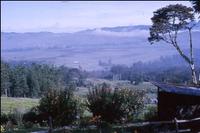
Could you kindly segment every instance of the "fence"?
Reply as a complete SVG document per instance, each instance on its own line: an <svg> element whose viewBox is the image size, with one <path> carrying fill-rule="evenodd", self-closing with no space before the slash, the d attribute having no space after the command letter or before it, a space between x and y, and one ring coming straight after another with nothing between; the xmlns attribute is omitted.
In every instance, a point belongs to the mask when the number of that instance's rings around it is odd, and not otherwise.
<svg viewBox="0 0 200 133"><path fill-rule="evenodd" d="M61 128L54 129L53 128L52 133L56 132L65 133L76 131L76 132L78 131L82 133L89 133L87 132L94 133L110 133L115 131L117 133L157 133L165 131L167 131L171 133L188 133L186 132L193 133L199 133L200 131L200 117L198 118L187 120L178 120L175 118L174 120L170 121L160 121L148 122L130 123L125 124L121 125L113 125L111 130L106 130L102 128L101 129L94 125L91 125L84 128L80 128L79 126L65 126ZM42 131L41 132L42 133L45 131ZM39 132L37 132L37 133L41 133ZM47 130L46 132L48 132Z"/></svg>

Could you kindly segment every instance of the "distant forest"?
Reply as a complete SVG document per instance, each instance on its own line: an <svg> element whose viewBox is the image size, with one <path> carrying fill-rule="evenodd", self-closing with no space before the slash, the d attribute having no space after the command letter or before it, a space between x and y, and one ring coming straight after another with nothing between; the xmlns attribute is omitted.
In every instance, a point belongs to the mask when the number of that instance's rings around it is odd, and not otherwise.
<svg viewBox="0 0 200 133"><path fill-rule="evenodd" d="M191 77L191 73L189 67L180 57L175 55L170 57L162 57L158 60L151 62L146 63L140 62L135 63L131 66L121 65L113 65L110 70L92 71L84 71L74 68L70 68L63 66L57 67L52 65L35 63L9 62L1 61L1 95L6 95L12 97L40 97L45 94L48 90L53 88L56 89L70 89L74 90L78 86L85 86L85 78L101 78L111 80L127 80L134 84L138 84L145 81L154 81L171 83L180 84L189 84L192 82ZM200 60L196 60L196 66L199 73L200 71Z"/></svg>
<svg viewBox="0 0 200 133"><path fill-rule="evenodd" d="M113 65L110 69L109 71L96 71L90 72L90 76L93 77L109 79L118 80L128 80L132 83L137 84L144 81L153 81L170 83L179 84L183 84L187 85L192 83L190 68L185 62L179 55L173 55L175 56L162 57L158 60L146 63L140 62L133 63L133 65L132 66L120 65ZM199 56L200 58L200 55L196 55L196 60L195 61L198 73L200 72L200 59L197 58Z"/></svg>
<svg viewBox="0 0 200 133"><path fill-rule="evenodd" d="M84 76L85 74L79 70L74 68L68 68L63 66L59 67L57 67L50 65L45 64L27 63L22 63L18 64L14 63L7 63L3 61L1 61L1 95L6 95L12 97L40 97L46 93L49 89L75 89L77 85L78 86L81 86L83 82Z"/></svg>

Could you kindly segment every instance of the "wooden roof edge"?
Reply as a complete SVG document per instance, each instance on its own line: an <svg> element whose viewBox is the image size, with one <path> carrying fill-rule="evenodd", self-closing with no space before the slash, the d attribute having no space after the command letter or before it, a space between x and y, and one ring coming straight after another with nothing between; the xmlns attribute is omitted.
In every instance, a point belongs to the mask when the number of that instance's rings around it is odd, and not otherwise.
<svg viewBox="0 0 200 133"><path fill-rule="evenodd" d="M168 83L153 81L151 81L149 82L156 86L158 86L158 84L160 84L172 86L180 88L181 86L181 88L184 87L185 89L185 87L189 88L194 87L195 88L199 88L200 90L200 84L198 85L190 84L192 85L188 85L182 84L184 85L173 83Z"/></svg>

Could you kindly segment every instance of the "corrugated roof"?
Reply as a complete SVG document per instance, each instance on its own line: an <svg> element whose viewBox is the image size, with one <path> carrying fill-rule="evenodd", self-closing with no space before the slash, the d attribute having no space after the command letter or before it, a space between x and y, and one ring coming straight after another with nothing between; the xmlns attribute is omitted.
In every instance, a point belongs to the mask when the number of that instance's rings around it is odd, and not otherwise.
<svg viewBox="0 0 200 133"><path fill-rule="evenodd" d="M170 93L181 94L187 95L200 96L200 88L194 87L178 86L171 85L162 83L154 82L153 83L154 85L160 88L159 91L162 91Z"/></svg>

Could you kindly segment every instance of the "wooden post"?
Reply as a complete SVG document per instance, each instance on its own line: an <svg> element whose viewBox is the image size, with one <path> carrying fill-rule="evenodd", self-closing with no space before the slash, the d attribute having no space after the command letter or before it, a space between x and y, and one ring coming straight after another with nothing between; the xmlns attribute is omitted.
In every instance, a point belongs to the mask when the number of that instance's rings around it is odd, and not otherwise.
<svg viewBox="0 0 200 133"><path fill-rule="evenodd" d="M176 133L180 132L179 131L178 124L176 117L174 119L176 129Z"/></svg>
<svg viewBox="0 0 200 133"><path fill-rule="evenodd" d="M49 129L48 133L52 133L52 118L53 117L49 116Z"/></svg>

